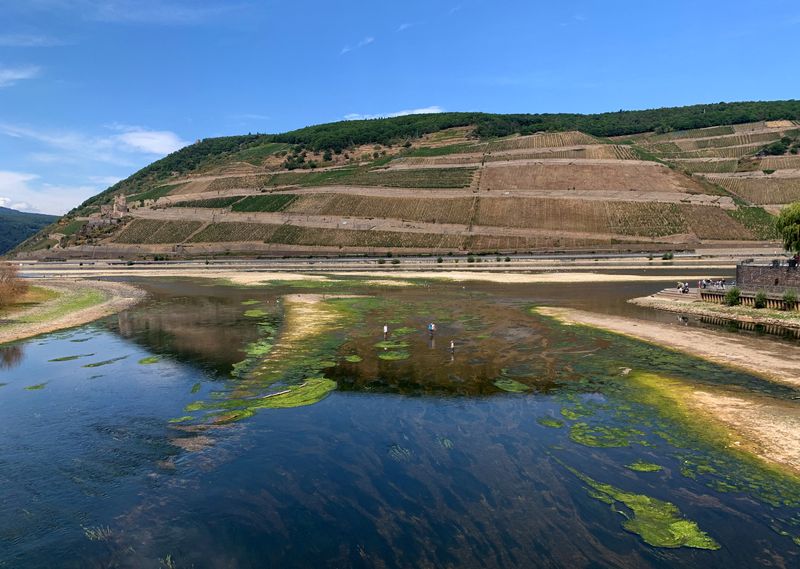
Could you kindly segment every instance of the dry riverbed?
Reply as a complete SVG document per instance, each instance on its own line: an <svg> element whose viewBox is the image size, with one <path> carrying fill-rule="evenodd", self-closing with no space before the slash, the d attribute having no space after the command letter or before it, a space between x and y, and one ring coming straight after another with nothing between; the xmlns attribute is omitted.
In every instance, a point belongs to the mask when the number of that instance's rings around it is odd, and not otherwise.
<svg viewBox="0 0 800 569"><path fill-rule="evenodd" d="M136 287L121 283L91 280L65 279L28 279L27 284L46 292L46 298L30 307L17 309L0 315L0 344L14 341L80 325L129 308L144 298L145 293Z"/></svg>
<svg viewBox="0 0 800 569"><path fill-rule="evenodd" d="M563 323L591 326L670 348L710 360L723 365L733 366L793 387L800 387L800 350L788 351L777 343L757 338L742 338L707 330L684 329L676 331L673 326L564 308L540 307L536 312L555 318ZM800 406L791 401L782 401L752 394L732 393L721 390L698 389L676 381L663 388L677 397L679 403L698 415L723 425L729 432L730 445L800 474Z"/></svg>

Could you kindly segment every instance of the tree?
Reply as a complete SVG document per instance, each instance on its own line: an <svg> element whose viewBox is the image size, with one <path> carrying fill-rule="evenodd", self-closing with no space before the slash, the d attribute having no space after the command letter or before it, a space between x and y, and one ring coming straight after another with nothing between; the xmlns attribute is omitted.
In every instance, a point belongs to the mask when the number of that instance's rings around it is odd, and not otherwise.
<svg viewBox="0 0 800 569"><path fill-rule="evenodd" d="M776 222L776 228L783 239L784 247L789 251L796 253L800 253L800 202L796 202L782 209Z"/></svg>
<svg viewBox="0 0 800 569"><path fill-rule="evenodd" d="M16 299L27 291L27 284L18 276L18 269L16 265L5 262L0 264L0 306L12 304Z"/></svg>

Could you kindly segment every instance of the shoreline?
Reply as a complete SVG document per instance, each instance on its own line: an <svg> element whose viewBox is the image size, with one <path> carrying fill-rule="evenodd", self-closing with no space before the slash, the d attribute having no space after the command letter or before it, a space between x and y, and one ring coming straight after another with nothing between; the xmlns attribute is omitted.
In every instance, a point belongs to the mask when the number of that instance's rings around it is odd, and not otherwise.
<svg viewBox="0 0 800 569"><path fill-rule="evenodd" d="M146 296L145 292L137 287L123 283L76 278L34 279L25 279L27 284L56 292L57 296L34 306L8 314L0 324L0 345L6 344L60 330L79 326L134 306Z"/></svg>
<svg viewBox="0 0 800 569"><path fill-rule="evenodd" d="M695 329L676 330L672 325L597 314L568 308L550 307L537 307L536 313L554 318L563 324L588 326L678 351L722 365L736 368L794 388L800 388L800 350L790 356L766 340L749 338L746 342L714 331ZM746 394L723 387L712 391L708 386L693 386L671 379L669 384L681 384L681 404L695 413L704 415L727 430L731 447L746 452L780 468L800 476L800 415L798 405L788 400L778 400L751 393Z"/></svg>
<svg viewBox="0 0 800 569"><path fill-rule="evenodd" d="M651 308L670 312L725 319L733 321L745 323L762 324L768 326L780 326L785 328L800 329L800 312L779 312L767 309L758 309L746 307L731 307L699 301L685 302L678 300L660 298L654 296L640 297L628 300L629 303L646 308Z"/></svg>

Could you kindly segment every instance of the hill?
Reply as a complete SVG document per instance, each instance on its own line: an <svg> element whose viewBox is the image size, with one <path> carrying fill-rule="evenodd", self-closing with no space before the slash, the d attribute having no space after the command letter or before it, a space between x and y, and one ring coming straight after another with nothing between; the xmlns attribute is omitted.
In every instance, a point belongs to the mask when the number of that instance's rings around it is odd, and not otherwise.
<svg viewBox="0 0 800 569"><path fill-rule="evenodd" d="M555 114L505 115L478 113L447 113L323 124L277 135L255 134L202 140L156 162L91 199L17 249L24 255L49 255L48 248L62 255L104 254L118 256L237 254L296 254L399 251L406 252L650 249L655 250L741 242L755 243L775 238L772 215L784 204L800 198L800 101L732 103L586 115Z"/></svg>
<svg viewBox="0 0 800 569"><path fill-rule="evenodd" d="M45 227L51 224L59 218L56 216L33 213L21 212L10 208L0 207L0 255L4 254Z"/></svg>

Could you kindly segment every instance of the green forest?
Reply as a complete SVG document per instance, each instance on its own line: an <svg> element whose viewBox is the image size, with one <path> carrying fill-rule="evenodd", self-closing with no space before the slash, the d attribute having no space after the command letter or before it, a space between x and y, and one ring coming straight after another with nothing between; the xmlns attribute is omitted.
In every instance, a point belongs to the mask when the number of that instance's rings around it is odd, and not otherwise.
<svg viewBox="0 0 800 569"><path fill-rule="evenodd" d="M57 216L41 214L22 212L7 208L0 207L0 254L6 253L19 243L23 241L56 220Z"/></svg>

